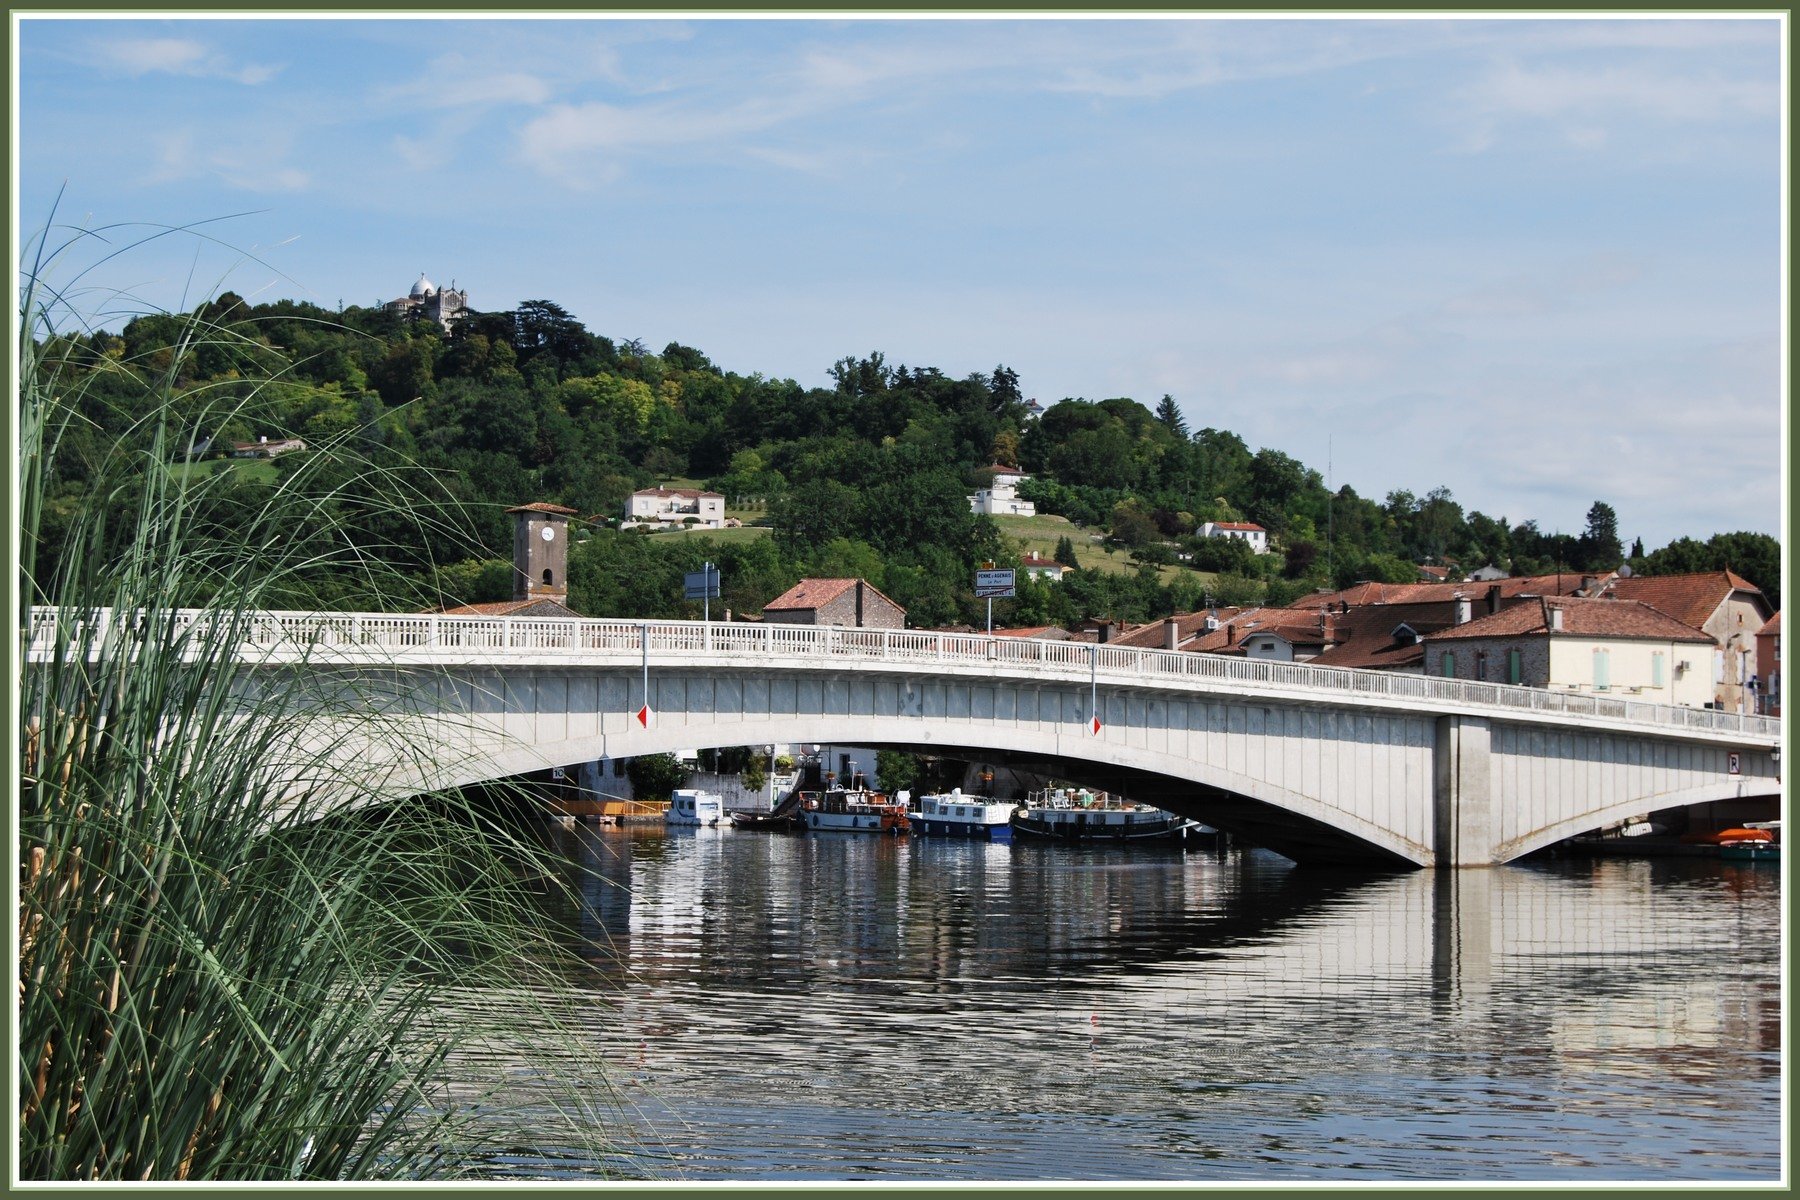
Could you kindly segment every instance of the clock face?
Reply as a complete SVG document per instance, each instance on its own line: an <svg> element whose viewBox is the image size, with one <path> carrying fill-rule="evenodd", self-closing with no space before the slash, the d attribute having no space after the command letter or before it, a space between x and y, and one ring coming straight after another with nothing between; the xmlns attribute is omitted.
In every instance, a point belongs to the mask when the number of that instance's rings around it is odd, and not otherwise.
<svg viewBox="0 0 1800 1200"><path fill-rule="evenodd" d="M547 542L552 541L555 536L555 532L553 528L549 526L545 526L541 528L540 535L543 540Z"/></svg>

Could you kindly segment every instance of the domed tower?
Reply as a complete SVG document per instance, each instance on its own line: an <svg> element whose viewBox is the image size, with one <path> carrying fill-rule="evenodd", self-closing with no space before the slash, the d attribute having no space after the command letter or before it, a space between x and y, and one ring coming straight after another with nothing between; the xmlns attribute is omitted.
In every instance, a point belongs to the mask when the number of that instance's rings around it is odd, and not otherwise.
<svg viewBox="0 0 1800 1200"><path fill-rule="evenodd" d="M514 552L514 597L515 601L536 600L553 600L566 605L568 590L566 574L569 519L577 510L542 502L535 502L507 510L515 519Z"/></svg>
<svg viewBox="0 0 1800 1200"><path fill-rule="evenodd" d="M422 274L412 287L409 293L409 298L416 300L424 300L434 295L437 290L425 274Z"/></svg>

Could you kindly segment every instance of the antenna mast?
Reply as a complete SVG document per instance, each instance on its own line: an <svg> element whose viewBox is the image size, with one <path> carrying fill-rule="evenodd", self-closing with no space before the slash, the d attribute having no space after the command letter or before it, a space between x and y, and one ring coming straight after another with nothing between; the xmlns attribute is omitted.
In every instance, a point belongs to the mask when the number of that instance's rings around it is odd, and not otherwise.
<svg viewBox="0 0 1800 1200"><path fill-rule="evenodd" d="M1334 495L1332 469L1332 436L1328 431L1328 458L1327 481L1328 486L1327 509L1328 524L1327 545L1328 586L1335 586L1335 575L1333 557L1334 529Z"/></svg>

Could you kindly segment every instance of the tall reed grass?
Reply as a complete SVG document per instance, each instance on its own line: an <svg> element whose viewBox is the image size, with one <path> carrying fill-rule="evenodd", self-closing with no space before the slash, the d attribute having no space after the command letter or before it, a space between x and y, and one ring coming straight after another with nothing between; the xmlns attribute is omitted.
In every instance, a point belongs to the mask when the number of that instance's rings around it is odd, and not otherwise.
<svg viewBox="0 0 1800 1200"><path fill-rule="evenodd" d="M304 468L285 472L267 503L250 512L220 508L227 477L181 470L181 449L257 401L255 384L208 392L182 381L182 363L201 347L241 344L243 333L191 317L172 356L152 367L85 355L55 329L65 295L47 289L48 253L25 273L19 343L21 645L18 953L18 1177L30 1180L345 1180L490 1176L545 1145L578 1146L584 1162L605 1159L611 1100L560 985L562 954L530 889L562 874L538 850L447 795L371 809L381 784L316 736L342 723L304 691L302 671L269 688L237 651L249 615L321 569L374 568L367 546L340 528L345 499ZM59 618L53 650L25 655L32 603L53 606ZM394 475L387 493L409 519L444 519ZM96 443L93 420L99 408L128 421L126 437ZM55 485L79 445L87 486L71 497ZM37 551L52 506L60 535L53 565ZM175 608L200 601L214 618L197 625L175 621ZM352 452L342 443L309 452L315 463ZM297 798L291 782L303 776L320 786Z"/></svg>

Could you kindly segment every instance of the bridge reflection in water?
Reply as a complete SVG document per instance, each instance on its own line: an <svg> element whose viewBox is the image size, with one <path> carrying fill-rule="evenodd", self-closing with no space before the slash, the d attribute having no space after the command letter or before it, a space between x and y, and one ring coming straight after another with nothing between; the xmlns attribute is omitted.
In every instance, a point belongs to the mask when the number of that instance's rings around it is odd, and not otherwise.
<svg viewBox="0 0 1800 1200"><path fill-rule="evenodd" d="M585 829L549 833L583 867L584 911L566 914L591 946L595 1032L612 1050L642 1145L670 1156L669 1170L691 1178L1150 1179L1762 1179L1779 1172L1779 873L1697 860L1554 862L1489 870L1374 876L1301 870L1264 851L1225 856L1139 847L996 846L893 839Z"/></svg>

